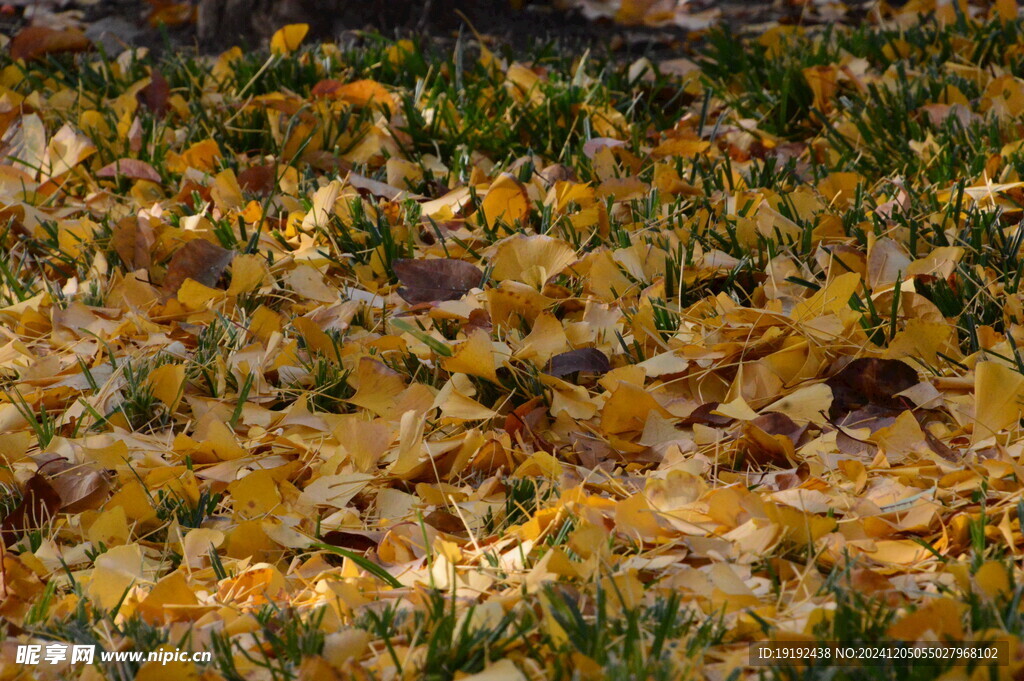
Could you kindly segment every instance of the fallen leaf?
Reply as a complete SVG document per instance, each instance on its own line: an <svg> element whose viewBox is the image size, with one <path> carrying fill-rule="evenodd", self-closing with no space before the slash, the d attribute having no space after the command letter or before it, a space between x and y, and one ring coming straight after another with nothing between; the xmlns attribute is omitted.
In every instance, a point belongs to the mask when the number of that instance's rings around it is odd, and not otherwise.
<svg viewBox="0 0 1024 681"><path fill-rule="evenodd" d="M379 83L373 80L366 79L345 83L336 80L329 79L318 82L312 89L312 96L317 97L342 100L360 107L375 105L390 111L396 111L394 99L387 89Z"/></svg>
<svg viewBox="0 0 1024 681"><path fill-rule="evenodd" d="M526 236L516 235L500 242L493 257L491 277L498 281L511 279L539 287L576 260L576 252L570 245L561 240L545 235Z"/></svg>
<svg viewBox="0 0 1024 681"><path fill-rule="evenodd" d="M169 263L163 284L163 290L169 294L175 294L187 278L209 287L214 287L234 256L233 252L222 248L204 239L193 239L177 250Z"/></svg>
<svg viewBox="0 0 1024 681"><path fill-rule="evenodd" d="M61 500L60 512L69 513L77 513L98 508L106 501L111 489L110 483L102 471L83 465L69 465L59 472L48 468L48 481L53 489L57 492Z"/></svg>
<svg viewBox="0 0 1024 681"><path fill-rule="evenodd" d="M975 368L975 425L972 434L972 445L991 436L1016 423L1020 419L1024 394L1024 375L997 362L987 361L978 363Z"/></svg>
<svg viewBox="0 0 1024 681"><path fill-rule="evenodd" d="M832 390L833 398L830 414L834 417L869 404L896 409L900 408L905 404L897 394L917 384L919 380L917 372L909 365L899 360L867 358L859 358L849 363L838 373L827 381L827 386Z"/></svg>
<svg viewBox="0 0 1024 681"><path fill-rule="evenodd" d="M483 274L476 266L464 261L445 258L426 260L408 260L400 259L393 262L392 267L403 287L399 289L399 294L409 303L416 304L459 299L471 289L480 286L483 280Z"/></svg>
<svg viewBox="0 0 1024 681"><path fill-rule="evenodd" d="M196 18L196 7L187 2L170 2L149 0L153 6L147 18L147 23L154 28L158 28L161 24L170 27L175 27L195 22Z"/></svg>
<svg viewBox="0 0 1024 681"><path fill-rule="evenodd" d="M62 505L62 500L60 495L43 475L37 473L28 480L22 493L21 499L17 506L7 514L0 525L0 532L4 537L4 545L10 546L19 540L22 533L42 527L55 515Z"/></svg>
<svg viewBox="0 0 1024 681"><path fill-rule="evenodd" d="M512 225L524 221L530 211L530 201L525 188L519 180L509 174L504 173L489 187L481 203L480 208L489 229L494 229L499 222L508 225Z"/></svg>
<svg viewBox="0 0 1024 681"><path fill-rule="evenodd" d="M274 166L268 165L256 165L245 169L240 172L237 177L237 181L242 190L254 194L265 196L273 191L275 184L275 176L276 170Z"/></svg>
<svg viewBox="0 0 1024 681"><path fill-rule="evenodd" d="M88 38L79 30L71 28L59 30L43 26L25 26L12 39L9 46L11 58L15 59L36 60L51 54L56 54L68 52L80 52L90 49L92 45Z"/></svg>
<svg viewBox="0 0 1024 681"><path fill-rule="evenodd" d="M138 94L138 98L143 105L158 118L164 117L170 108L169 102L170 92L170 87L168 82L160 71L155 69L151 72L150 83L140 90Z"/></svg>
<svg viewBox="0 0 1024 681"><path fill-rule="evenodd" d="M119 159L95 172L97 177L106 178L117 178L124 177L129 179L142 180L158 183L162 181L160 174L149 163L135 159Z"/></svg>
<svg viewBox="0 0 1024 681"><path fill-rule="evenodd" d="M584 348L559 354L551 358L545 373L557 377L561 377L582 371L600 374L608 372L611 368L608 358L601 352L594 348Z"/></svg>

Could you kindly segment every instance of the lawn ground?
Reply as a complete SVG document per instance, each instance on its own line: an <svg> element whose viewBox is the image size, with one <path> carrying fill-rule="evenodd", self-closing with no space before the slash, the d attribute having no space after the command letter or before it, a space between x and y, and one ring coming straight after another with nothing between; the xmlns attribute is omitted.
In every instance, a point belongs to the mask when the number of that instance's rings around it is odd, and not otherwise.
<svg viewBox="0 0 1024 681"><path fill-rule="evenodd" d="M693 54L618 57L545 45L493 50L469 29L448 44L366 36L344 47L308 40L302 26L282 27L265 50L102 54L70 32L20 32L0 53L0 400L1 679L472 679L1015 679L1021 672L1022 453L1024 216L1024 26L1009 3L919 13L915 3L852 27L772 26L749 38L712 30ZM750 666L749 643L763 641L1005 642L1000 666L885 660L873 665ZM18 664L19 645L96 645L98 664ZM210 663L99 661L99 651L210 651Z"/></svg>

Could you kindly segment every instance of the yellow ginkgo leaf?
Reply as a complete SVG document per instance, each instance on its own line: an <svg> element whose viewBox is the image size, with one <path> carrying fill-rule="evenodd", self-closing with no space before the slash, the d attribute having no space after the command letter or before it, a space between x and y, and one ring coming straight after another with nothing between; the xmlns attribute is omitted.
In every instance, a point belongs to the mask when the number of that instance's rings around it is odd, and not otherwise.
<svg viewBox="0 0 1024 681"><path fill-rule="evenodd" d="M492 229L499 223L510 225L525 220L530 211L530 202L526 189L523 184L510 174L502 173L491 185L484 196L480 209L488 229Z"/></svg>
<svg viewBox="0 0 1024 681"><path fill-rule="evenodd" d="M422 415L412 409L402 415L400 423L399 436L399 445L396 458L389 471L392 475L402 477L413 473L422 466L421 456L424 452L423 437L425 421Z"/></svg>
<svg viewBox="0 0 1024 681"><path fill-rule="evenodd" d="M103 607L112 608L120 602L126 591L132 584L144 582L143 555L139 544L125 544L112 547L96 558L92 577L88 587L88 595ZM214 532L211 530L193 530L193 532ZM208 551L208 544L202 551Z"/></svg>
<svg viewBox="0 0 1024 681"><path fill-rule="evenodd" d="M406 388L405 383L400 374L382 363L369 357L362 357L351 382L356 386L356 393L346 401L350 403L367 409L379 416L385 416L393 409L397 396Z"/></svg>
<svg viewBox="0 0 1024 681"><path fill-rule="evenodd" d="M469 339L457 346L454 355L443 360L442 364L445 370L454 373L462 373L477 376L498 383L498 378L496 373L497 367L493 345L487 333L483 332L477 332L470 335Z"/></svg>
<svg viewBox="0 0 1024 681"><path fill-rule="evenodd" d="M975 581L980 591L988 598L996 598L1012 594L1013 588L1011 581L1011 577L1003 563L993 560L984 563L977 571L974 576Z"/></svg>
<svg viewBox="0 0 1024 681"><path fill-rule="evenodd" d="M181 364L165 364L153 370L149 375L146 380L152 391L153 396L160 400L173 412L177 407L182 395L185 378L185 367Z"/></svg>
<svg viewBox="0 0 1024 681"><path fill-rule="evenodd" d="M109 547L127 544L131 531L127 522L127 515L124 508L120 506L116 506L99 514L88 529L87 537L95 545L104 544Z"/></svg>
<svg viewBox="0 0 1024 681"><path fill-rule="evenodd" d="M167 169L173 172L184 172L190 168L208 173L214 171L222 156L219 146L213 139L206 139L190 146L187 150L180 154L170 150L167 156Z"/></svg>
<svg viewBox="0 0 1024 681"><path fill-rule="evenodd" d="M265 257L253 254L243 254L235 257L230 265L231 279L228 291L228 296L235 296L252 291L262 286L271 277Z"/></svg>
<svg viewBox="0 0 1024 681"><path fill-rule="evenodd" d="M192 568L201 568L208 559L211 550L221 546L225 539L225 534L218 530L207 528L195 528L190 530L185 534L181 543L184 561Z"/></svg>
<svg viewBox="0 0 1024 681"><path fill-rule="evenodd" d="M308 24L302 23L287 25L276 31L271 39L270 48L272 53L280 55L289 54L297 50L308 33L310 28Z"/></svg>
<svg viewBox="0 0 1024 681"><path fill-rule="evenodd" d="M988 361L978 363L975 368L975 422L972 437L972 445L994 436L1004 429L1016 423L1021 413L1021 402L1024 397L1024 375L1002 364L995 362Z"/></svg>
<svg viewBox="0 0 1024 681"><path fill-rule="evenodd" d="M968 608L967 604L951 598L932 598L922 607L905 615L889 627L887 634L895 639L911 641L918 640L928 634L927 639L938 640L946 638L950 640L959 640L963 635L962 619L964 611ZM909 541L901 542L878 542L887 544L900 543L900 550L907 555L919 555L923 548ZM896 562L911 563L907 559Z"/></svg>
<svg viewBox="0 0 1024 681"><path fill-rule="evenodd" d="M441 390L436 397L434 405L440 408L444 417L460 420L483 420L495 417L498 413L473 399L476 392L475 388L466 375L462 374L454 374L451 379Z"/></svg>
<svg viewBox="0 0 1024 681"><path fill-rule="evenodd" d="M795 305L791 314L793 319L799 321L808 321L816 317L836 312L849 307L849 300L861 282L860 276L854 272L847 272L836 277L823 288L814 293L811 297L804 300Z"/></svg>
<svg viewBox="0 0 1024 681"><path fill-rule="evenodd" d="M802 69L805 79L814 96L814 106L819 112L827 113L832 110L832 101L838 89L837 82L838 67L820 65Z"/></svg>
<svg viewBox="0 0 1024 681"><path fill-rule="evenodd" d="M198 600L189 585L184 572L179 570L171 573L159 581L139 605L138 610L139 614L147 621L155 624L177 619L168 606L192 606L198 604Z"/></svg>
<svg viewBox="0 0 1024 681"><path fill-rule="evenodd" d="M660 405L650 393L635 385L622 381L612 392L605 404L602 413L602 422L604 430L608 433L619 434L631 431L642 432L649 415L657 413L663 417L668 417L672 415Z"/></svg>
<svg viewBox="0 0 1024 681"><path fill-rule="evenodd" d="M519 281L537 287L542 285L550 278L558 274L577 259L575 250L567 242L544 235L525 236L517 235L500 242L493 257L491 277L496 281L511 280Z"/></svg>
<svg viewBox="0 0 1024 681"><path fill-rule="evenodd" d="M515 354L518 359L530 361L538 366L542 366L556 354L569 350L568 340L561 323L554 315L545 312L538 316L529 335L523 339L522 344Z"/></svg>
<svg viewBox="0 0 1024 681"><path fill-rule="evenodd" d="M376 81L369 79L362 79L344 85L337 89L336 97L349 102L356 106L363 107L374 105L386 108L394 112L397 108L394 99L385 87Z"/></svg>

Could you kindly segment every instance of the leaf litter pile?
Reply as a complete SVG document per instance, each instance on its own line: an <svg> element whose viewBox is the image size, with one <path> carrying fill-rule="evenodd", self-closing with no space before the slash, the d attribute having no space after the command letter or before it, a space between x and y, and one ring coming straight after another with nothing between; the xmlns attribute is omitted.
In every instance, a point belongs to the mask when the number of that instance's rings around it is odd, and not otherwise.
<svg viewBox="0 0 1024 681"><path fill-rule="evenodd" d="M8 42L0 62L0 320L2 548L0 678L163 679L718 679L747 677L750 640L1009 640L1012 663L992 673L1008 678L1019 670L1021 617L1024 354L1024 228L1024 31L1012 2L985 8L949 5L921 16L917 2L857 29L774 27L747 42L713 31L692 57L620 63L545 49L506 58L465 37L445 54L404 41L372 40L353 50L303 43L306 26L284 26L264 52L152 59L140 50L104 57L72 30L28 29ZM14 665L17 645L55 641L119 650L211 650L212 662ZM811 668L800 678L892 678L894 667ZM936 678L943 668L906 666L906 678Z"/></svg>

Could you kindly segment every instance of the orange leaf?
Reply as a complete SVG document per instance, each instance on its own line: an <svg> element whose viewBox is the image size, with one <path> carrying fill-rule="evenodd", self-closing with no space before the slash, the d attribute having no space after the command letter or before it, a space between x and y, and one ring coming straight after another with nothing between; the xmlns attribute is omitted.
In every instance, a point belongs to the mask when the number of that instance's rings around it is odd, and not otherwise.
<svg viewBox="0 0 1024 681"><path fill-rule="evenodd" d="M314 87L314 95L334 99L339 99L360 107L364 107L375 104L395 111L396 106L391 94L378 82L368 79L363 79L342 85L336 81L322 81Z"/></svg>
<svg viewBox="0 0 1024 681"><path fill-rule="evenodd" d="M196 8L189 3L157 2L150 1L154 6L147 18L147 22L151 27L156 28L162 24L171 27L179 26L194 22L197 16Z"/></svg>
<svg viewBox="0 0 1024 681"><path fill-rule="evenodd" d="M12 40L10 46L10 53L12 58L30 60L38 59L46 55L68 52L80 52L90 49L92 44L82 32L76 29L57 30L41 26L29 26L22 29Z"/></svg>

